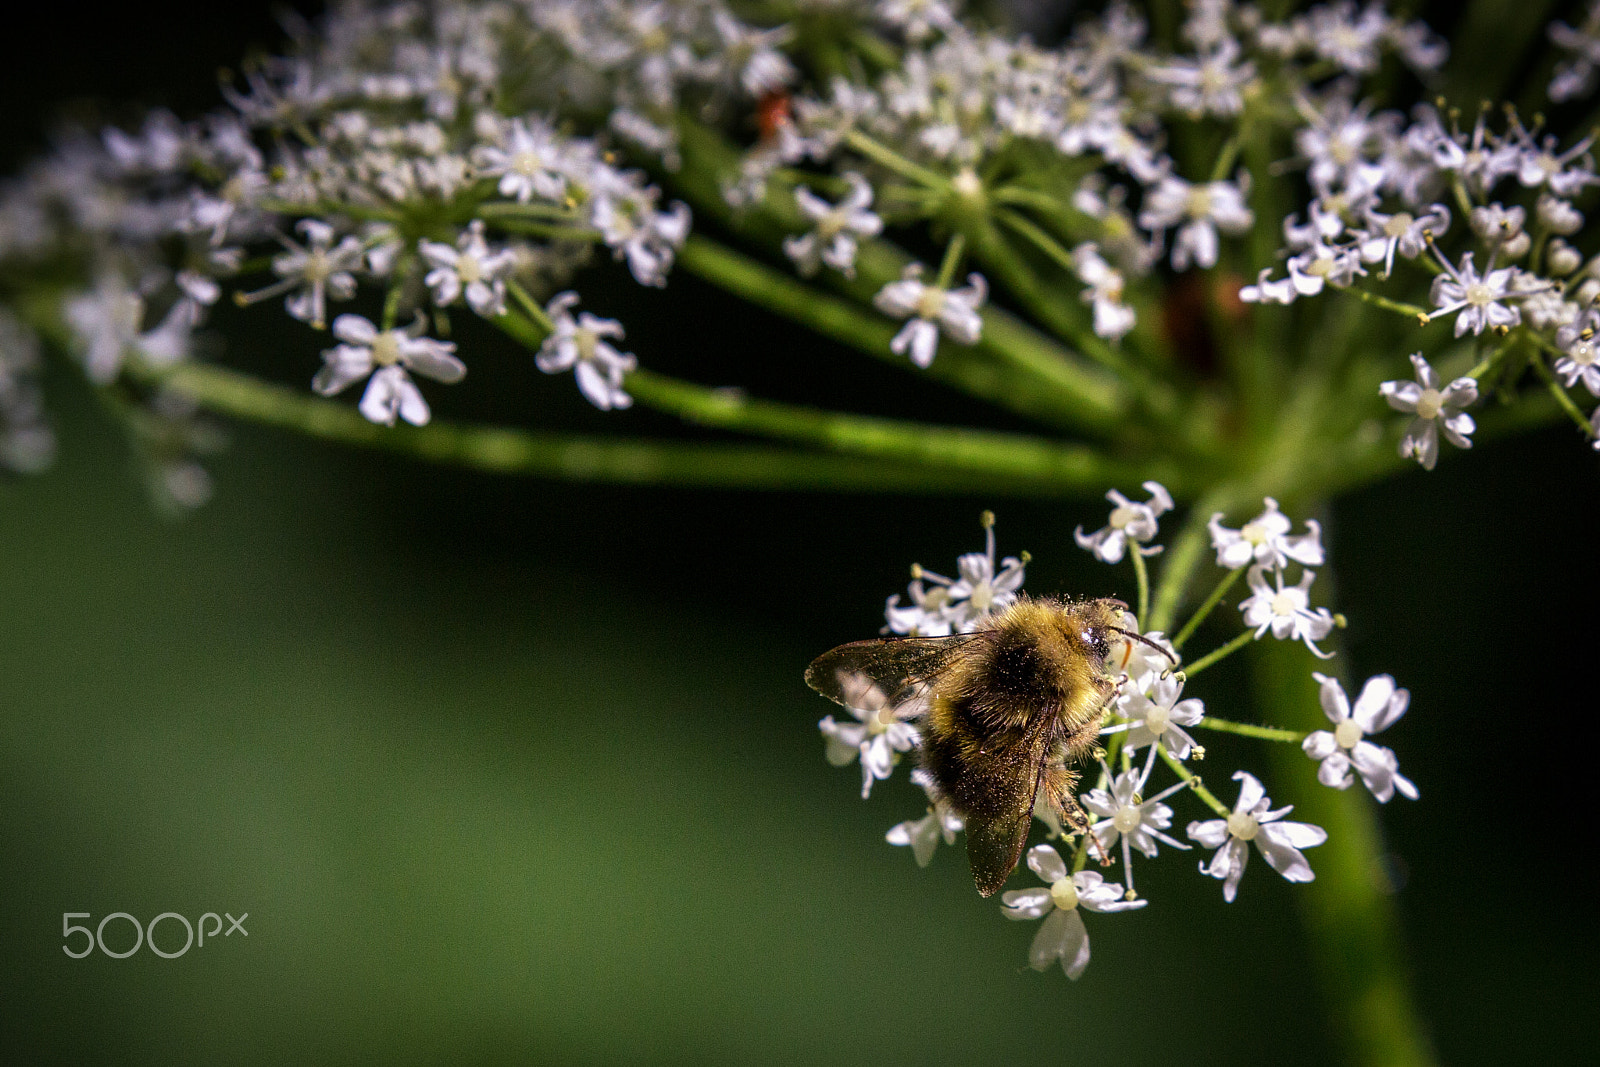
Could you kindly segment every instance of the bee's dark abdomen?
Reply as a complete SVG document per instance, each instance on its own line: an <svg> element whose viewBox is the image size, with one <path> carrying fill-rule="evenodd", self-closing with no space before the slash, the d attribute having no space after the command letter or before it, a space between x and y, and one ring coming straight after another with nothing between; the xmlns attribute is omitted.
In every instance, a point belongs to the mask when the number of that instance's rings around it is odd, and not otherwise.
<svg viewBox="0 0 1600 1067"><path fill-rule="evenodd" d="M1031 805L1031 780L1037 773L1040 722L1035 714L1014 725L995 727L993 709L978 708L970 696L936 696L923 733L923 765L940 789L964 816L995 818L1018 804L1018 790L1028 793L1027 803Z"/></svg>

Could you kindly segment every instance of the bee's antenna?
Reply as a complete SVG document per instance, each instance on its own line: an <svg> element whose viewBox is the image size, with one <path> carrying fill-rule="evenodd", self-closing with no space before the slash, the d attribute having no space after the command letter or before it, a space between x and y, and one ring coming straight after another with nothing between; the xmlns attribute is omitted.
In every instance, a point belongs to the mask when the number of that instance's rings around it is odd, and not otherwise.
<svg viewBox="0 0 1600 1067"><path fill-rule="evenodd" d="M1110 625L1109 629L1126 637L1147 645L1162 654L1172 663L1173 667L1177 667L1179 660L1173 653L1142 634Z"/></svg>

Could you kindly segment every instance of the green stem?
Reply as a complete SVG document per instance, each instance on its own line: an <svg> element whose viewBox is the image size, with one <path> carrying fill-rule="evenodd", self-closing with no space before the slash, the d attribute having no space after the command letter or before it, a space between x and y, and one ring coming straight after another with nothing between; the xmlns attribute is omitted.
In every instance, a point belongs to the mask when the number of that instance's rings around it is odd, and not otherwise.
<svg viewBox="0 0 1600 1067"><path fill-rule="evenodd" d="M851 148L888 169L908 179L932 189L943 191L949 188L949 180L944 176L909 160L857 130L852 129L845 135L844 142Z"/></svg>
<svg viewBox="0 0 1600 1067"><path fill-rule="evenodd" d="M554 333L556 328L554 323L545 311L515 278L507 280L507 290L522 312L540 329L547 335Z"/></svg>
<svg viewBox="0 0 1600 1067"><path fill-rule="evenodd" d="M1535 354L1529 360L1529 364L1544 383L1550 394L1562 411L1568 415L1586 436L1593 434L1588 418L1578 407L1547 365L1542 355Z"/></svg>
<svg viewBox="0 0 1600 1067"><path fill-rule="evenodd" d="M1173 639L1173 647L1180 651L1184 644L1235 583L1246 568L1242 566L1231 570L1219 583Z"/></svg>
<svg viewBox="0 0 1600 1067"><path fill-rule="evenodd" d="M1203 670L1251 643L1255 638L1254 631L1246 630L1224 645L1191 664L1181 667L1185 678L1191 678Z"/></svg>
<svg viewBox="0 0 1600 1067"><path fill-rule="evenodd" d="M787 490L931 493L1038 493L1038 484L953 470L750 445L706 444L536 432L507 427L453 424L437 420L421 428L376 426L348 405L216 366L190 362L164 373L147 372L142 375L212 412L335 442L396 452L427 461L494 472L586 482Z"/></svg>
<svg viewBox="0 0 1600 1067"><path fill-rule="evenodd" d="M1205 787L1201 778L1193 773L1186 765L1168 752L1164 745L1157 743L1159 757L1179 778L1188 783L1192 791L1219 816L1226 817L1231 813L1229 808Z"/></svg>
<svg viewBox="0 0 1600 1067"><path fill-rule="evenodd" d="M739 391L712 389L639 369L626 377L626 388L640 403L671 413L691 423L788 440L838 452L881 458L899 463L986 474L1029 482L1041 491L1092 494L1111 481L1134 474L1131 465L1111 462L1089 447L1052 442L1028 436L862 416L749 398Z"/></svg>
<svg viewBox="0 0 1600 1067"><path fill-rule="evenodd" d="M965 236L958 231L951 238L947 246L934 286L940 289L948 289L954 277L965 249Z"/></svg>
<svg viewBox="0 0 1600 1067"><path fill-rule="evenodd" d="M1335 1027L1346 1044L1351 1062L1376 1067L1425 1067L1435 1062L1408 985L1408 974L1396 912L1376 864L1383 851L1374 802L1360 789L1335 790L1319 785L1303 753L1287 745L1270 748L1279 772L1274 796L1295 804L1296 818L1325 828L1329 840L1310 854L1317 878L1295 890ZM1263 719L1317 728L1326 725L1320 710L1319 686L1307 669L1303 654L1287 642L1260 642L1252 656L1256 698Z"/></svg>
<svg viewBox="0 0 1600 1067"><path fill-rule="evenodd" d="M1148 617L1150 587L1147 567L1140 545L1130 539L1129 550L1136 577L1137 593L1136 615L1141 621Z"/></svg>
<svg viewBox="0 0 1600 1067"><path fill-rule="evenodd" d="M1419 325L1427 325L1430 320L1429 313L1419 306L1394 300L1356 287L1350 286L1347 291L1355 295L1365 303L1419 320Z"/></svg>
<svg viewBox="0 0 1600 1067"><path fill-rule="evenodd" d="M1158 584L1151 618L1140 623L1148 630L1170 631L1190 580L1206 549L1208 536L1207 524L1212 513L1227 511L1236 498L1246 495L1236 486L1224 484L1215 486L1193 506L1178 535L1168 546L1164 556L1161 579Z"/></svg>
<svg viewBox="0 0 1600 1067"><path fill-rule="evenodd" d="M1301 743L1307 735L1306 732L1291 730L1268 726L1243 723L1217 718L1207 715L1194 725L1200 728L1268 740Z"/></svg>

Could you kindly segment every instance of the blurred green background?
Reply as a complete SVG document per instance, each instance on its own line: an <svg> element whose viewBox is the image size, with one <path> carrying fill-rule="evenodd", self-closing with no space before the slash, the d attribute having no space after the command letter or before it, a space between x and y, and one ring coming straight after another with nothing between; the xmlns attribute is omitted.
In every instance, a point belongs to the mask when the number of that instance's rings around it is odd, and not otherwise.
<svg viewBox="0 0 1600 1067"><path fill-rule="evenodd" d="M1141 865L1144 912L1088 918L1095 958L1079 984L1023 966L1035 923L1010 923L974 893L960 851L943 849L925 872L881 835L923 803L902 772L862 803L857 770L827 767L814 723L831 708L799 681L806 661L834 643L872 634L912 559L943 570L981 543L977 512L997 509L1002 553L1030 549L1033 593L1128 594L1132 580L1072 547L1072 526L1102 524L1103 504L677 492L570 486L469 475L239 426L214 462L216 501L180 523L148 507L122 436L68 373L52 373L63 454L45 478L0 484L0 888L0 1056L13 1063L777 1062L973 1063L1032 1056L1068 1063L1335 1063L1289 886L1255 862L1234 905L1183 856ZM1597 927L1582 849L1593 842L1587 738L1594 713L1596 456L1560 431L1475 452L1341 502L1327 520L1354 678L1388 670L1414 692L1411 715L1387 737L1423 796L1382 813L1419 999L1444 1063L1566 1062L1588 1045ZM274 33L259 11L203 19L203 5L168 3L81 27L64 70L26 60L16 39L6 45L15 98L40 103L89 92L204 108L212 68ZM618 287L605 298L647 364L727 381L794 376L822 383L859 365L765 319L708 325L703 290L676 278L665 297ZM65 913L249 912L247 929L178 958L68 959L61 949ZM472 383L518 383L545 422L599 432L619 424L586 408L567 379L538 379L510 358L498 369L474 363ZM233 331L228 361L313 371L321 338L275 324L267 332ZM957 410L949 398L873 367L863 388L897 390L893 404L935 414ZM1251 717L1240 672L1220 668L1193 688L1217 713ZM1269 763L1258 746L1214 737L1211 775ZM4 120L11 162L37 144L40 111L22 106ZM199 33L177 58L157 30L181 26Z"/></svg>

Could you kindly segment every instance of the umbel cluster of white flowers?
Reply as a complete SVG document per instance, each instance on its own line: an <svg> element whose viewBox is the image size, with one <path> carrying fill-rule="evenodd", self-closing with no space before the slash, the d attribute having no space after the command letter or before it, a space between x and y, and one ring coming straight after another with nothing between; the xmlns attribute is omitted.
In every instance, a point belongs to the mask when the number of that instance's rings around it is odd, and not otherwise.
<svg viewBox="0 0 1600 1067"><path fill-rule="evenodd" d="M623 325L583 311L569 278L602 247L645 286L664 286L692 226L689 208L663 191L686 165L685 124L705 123L753 143L722 182L734 221L765 209L788 230L774 241L799 275L854 281L865 245L917 226L945 247L937 269L901 255L890 278L873 271L868 303L903 325L888 348L926 369L944 341L970 346L985 340L990 285L1119 373L1152 363L1153 318L1172 273L1239 268L1228 239L1282 229L1281 268L1254 263L1255 283L1223 279L1243 301L1281 305L1352 287L1369 303L1423 322L1453 321L1453 339L1430 333L1387 354L1392 369L1414 350L1415 381L1395 376L1365 394L1413 417L1399 448L1432 468L1441 436L1465 448L1477 426L1466 409L1534 375L1584 431L1600 439L1600 405L1584 415L1574 395L1600 397L1600 268L1580 249L1586 199L1597 182L1588 136L1565 140L1535 119L1422 105L1405 115L1362 95L1387 60L1425 77L1447 59L1447 48L1426 26L1344 0L1275 21L1248 2L1194 0L1170 49L1152 43L1144 17L1121 1L1084 20L1059 48L971 26L949 0L808 0L736 9L721 0L443 0L340 3L318 27L299 27L289 54L252 63L224 90L228 107L194 122L157 112L136 128L73 133L0 193L0 289L27 313L0 318L0 461L27 470L44 464L51 446L33 382L37 331L73 351L92 383L135 385L122 395L158 422L190 419L192 408L160 398L161 371L202 354L194 335L225 291L242 305L273 301L306 325L335 333L311 388L327 396L362 386L358 409L374 423L427 422L431 407L416 379L461 382L473 358L450 338L450 313L463 307L537 347L540 371L573 371L582 393L601 410L628 408L635 356L617 349ZM1548 94L1566 102L1594 89L1600 6L1577 28L1555 22L1548 35L1563 55ZM1293 155L1253 158L1274 130ZM1250 205L1273 182L1273 214ZM1059 295L1074 278L1085 309ZM1371 418L1352 410L1350 436Z"/></svg>
<svg viewBox="0 0 1600 1067"><path fill-rule="evenodd" d="M1337 677L1314 673L1330 728L1307 733L1230 722L1210 715L1200 698L1183 695L1190 678L1253 639L1299 640L1325 659L1316 642L1331 632L1336 620L1326 607L1311 608L1308 594L1323 558L1320 526L1309 519L1300 535L1270 497L1259 515L1236 530L1224 525L1222 514L1211 516L1208 531L1223 575L1217 592L1176 635L1141 630L1132 614L1123 621L1144 640L1114 640L1106 666L1117 687L1107 706L1097 777L1091 774L1078 801L1095 820L1085 834L1064 827L1041 797L1034 813L1046 840L1027 851L1027 866L1047 884L1003 893L1004 915L1014 919L1045 918L1028 951L1030 965L1043 971L1059 961L1069 978L1078 979L1090 960L1089 936L1080 911L1113 912L1142 908L1149 902L1136 892L1132 858L1198 846L1211 852L1199 872L1222 881L1225 901L1235 900L1253 847L1272 869L1291 882L1310 882L1315 874L1303 851L1328 839L1319 826L1289 820L1290 806L1274 808L1260 779L1244 769L1232 774L1240 789L1231 810L1216 799L1190 767L1207 754L1189 731L1200 728L1301 744L1323 785L1346 790L1358 779L1378 802L1419 796L1415 785L1399 772L1396 753L1367 739L1403 716L1410 698L1387 674L1367 679L1353 704ZM907 598L889 597L884 631L912 638L982 631L992 616L1018 599L1027 558L996 559L993 517L986 514L987 550L959 556L954 580L914 565ZM927 687L917 688L894 705L866 678L857 678L845 691L854 722L825 717L819 724L830 764L860 763L863 798L901 762L916 762L921 739L917 723L928 711ZM1142 504L1111 490L1112 511L1107 526L1091 534L1076 532L1077 543L1107 563L1156 556L1159 517L1174 506L1164 486L1149 481ZM910 774L928 795L926 815L897 824L886 833L889 843L910 848L919 866L928 867L940 841L955 845L964 822L920 767ZM1245 631L1217 651L1185 664L1181 648L1196 626L1243 572L1252 594L1239 604ZM1165 801L1187 792L1208 806L1212 817L1189 821L1185 842L1172 835L1174 811ZM1164 786L1150 785L1158 765L1177 779ZM1285 571L1293 564L1302 571L1299 582L1285 586ZM1118 882L1100 873L1119 866Z"/></svg>

